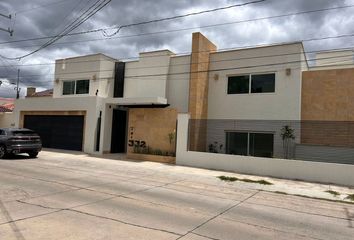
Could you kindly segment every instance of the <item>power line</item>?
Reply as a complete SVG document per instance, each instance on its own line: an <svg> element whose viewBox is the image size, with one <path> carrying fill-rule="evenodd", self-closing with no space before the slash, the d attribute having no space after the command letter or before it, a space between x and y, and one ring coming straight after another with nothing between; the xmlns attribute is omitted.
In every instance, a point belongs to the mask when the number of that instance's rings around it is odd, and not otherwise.
<svg viewBox="0 0 354 240"><path fill-rule="evenodd" d="M169 17L157 19L146 21L135 23L117 26L113 28L118 28L115 32L111 34L107 34L105 29L102 30L104 36L109 37L111 37L119 33L121 29L130 27L134 26L143 25L159 22L172 20L186 17L198 15L217 11L229 9L237 7L240 7L253 4L261 3L267 1L265 0L259 0L255 1L238 4L236 4L228 6L211 9L197 12L180 15Z"/></svg>
<svg viewBox="0 0 354 240"><path fill-rule="evenodd" d="M172 19L186 17L193 15L203 14L204 13L218 11L224 9L232 8L261 2L268 1L266 0L258 0L256 1L243 3L241 4L236 4L218 8L210 9L198 12L195 12L183 15L175 16L171 17L152 20L144 22L136 23L135 23L124 25L124 27L140 25L149 23L150 22L166 21L168 19ZM112 29L115 29L115 27L110 27L106 28L102 28L83 31L79 32L71 33L66 34L65 36L69 36L80 35L84 34L100 32ZM4 42L0 42L0 44L12 43L19 42L29 41L40 40L49 39L58 36L54 35L56 36L35 37L37 38L24 39L11 41Z"/></svg>
<svg viewBox="0 0 354 240"><path fill-rule="evenodd" d="M299 55L306 54L298 51L297 52L287 53L278 54L264 55L249 57L241 57L218 60L203 62L197 62L201 64L206 63L228 62L233 61L242 61L247 60L258 59L269 58L286 56ZM168 65L154 65L156 66L144 67L127 67L126 70L137 69L142 69L161 68L165 68L170 66ZM97 70L94 70L90 71L85 71L73 72L57 74L57 76L68 75L84 73L93 73L97 72ZM172 66L188 66L192 64L196 64L193 62L189 62L191 63L185 63L175 64ZM27 75L27 77L47 76L46 75L48 74L36 74L32 75ZM306 53L315 53L326 52L329 50L324 50L326 51L311 51ZM111 72L114 70L112 69L109 69L105 70L100 70L100 72ZM309 62L313 61L318 59L309 59L311 60L306 60ZM347 57L344 55L342 56L337 56L338 58L343 57ZM74 62L68 62L68 64L72 64ZM332 51L335 50L340 50L338 49L331 49ZM99 62L97 60L93 62ZM328 59L326 58L320 58L323 59ZM266 59L263 60L266 61ZM348 55L351 56L353 55ZM89 61L92 62L94 61Z"/></svg>
<svg viewBox="0 0 354 240"><path fill-rule="evenodd" d="M172 32L183 31L191 29L196 29L194 28L187 28L185 29L180 29L168 31L156 32L140 34L116 37L114 38L101 39L85 40L76 41L59 43L53 44L51 45L67 44L72 43L87 42L91 41L108 40L120 38L133 37L140 36L144 36L148 35L165 33ZM354 34L346 34L344 35L331 37L333 36L331 36L323 38L315 38L304 40L302 41L310 41L321 40L337 38L342 37L349 37L354 36ZM218 24L214 25L212 25L197 27L199 28L216 26L222 24ZM138 57L131 57L127 58L120 58L123 59L127 59L131 58L131 59L136 58ZM354 7L354 5L352 6L345 6L348 7ZM226 24L233 24L231 23L223 23ZM29 46L27 47L31 47L33 46ZM344 6L340 7L343 8L343 7ZM314 10L317 11L319 10ZM240 22L235 22L238 23ZM35 46L37 45L32 45Z"/></svg>
<svg viewBox="0 0 354 240"><path fill-rule="evenodd" d="M76 19L59 34L47 42L37 49L26 54L18 57L10 57L0 56L1 57L10 60L20 60L33 54L49 46L60 39L67 34L74 30L99 11L109 3L112 1L110 0L103 0L101 3L101 0L97 0L94 4L90 6L88 10L87 10Z"/></svg>
<svg viewBox="0 0 354 240"><path fill-rule="evenodd" d="M63 21L62 19L60 25L55 28L58 28L64 25L65 22L74 11L75 11L77 7L81 5L81 3L85 0L79 0L77 4L64 16ZM86 6L83 6L78 12L80 13L84 8ZM92 1L93 0L88 0L87 4Z"/></svg>
<svg viewBox="0 0 354 240"><path fill-rule="evenodd" d="M342 64L336 64L335 65L336 61L331 61L333 62L327 62L330 64L325 66L328 67L340 67L353 66L353 63L346 64L340 63ZM4 86L4 87L9 88L13 86L13 84L10 84L6 82L2 82L7 84L5 85ZM183 78L179 79L172 79L174 80L187 81L191 80L188 78ZM108 81L110 79L104 78L97 78L97 80L104 80ZM54 83L54 81L47 81L45 82L41 82L44 83ZM302 69L302 67L298 67L296 68L291 68L294 69ZM26 81L32 83L34 82L32 81ZM28 85L22 85L25 86L29 86L31 85L26 84ZM43 87L44 86L40 86L36 85L39 87ZM31 86L34 86L33 83ZM350 61L349 59L348 61ZM154 80L156 80L155 78ZM1 85L0 87L1 89ZM15 90L14 88L13 90Z"/></svg>
<svg viewBox="0 0 354 240"><path fill-rule="evenodd" d="M297 60L295 61L290 61L278 63L271 63L246 66L241 67L221 68L208 70L196 71L189 71L172 73L162 74L155 74L137 75L125 76L125 78L144 78L148 77L167 76L182 75L196 73L216 72L221 71L236 70L251 69L249 68L265 67L280 66L288 64L297 64L306 63L307 61L308 60ZM338 59L338 58L349 57L353 56L352 53L351 55L333 56L331 57L321 58L321 60ZM71 73L69 74L85 73L98 72L96 71L84 71L82 72L77 72ZM53 80L49 81L40 81L40 83L51 82L55 81ZM107 80L107 78L99 78L97 79ZM32 75L30 76L23 76L26 77L32 77L36 75ZM317 59L315 59L310 59L309 61L313 61ZM349 64L346 65L353 65L353 63ZM6 80L6 77L0 77L1 78L5 78ZM109 70L112 71L113 73L113 70Z"/></svg>
<svg viewBox="0 0 354 240"><path fill-rule="evenodd" d="M285 14L265 17L230 22L194 27L178 29L163 31L146 33L140 34L121 36L117 37L105 38L94 39L84 40L72 42L56 43L59 44L66 44L78 42L83 42L96 41L116 39L134 37L166 33L176 32L190 30L205 28L215 27L220 26L235 24L250 22L263 20L280 18L297 15L309 14L314 13L327 11L343 9L348 8L353 8L354 5L345 5L336 7L319 9L292 13ZM40 37L23 39L10 41L0 42L0 45L14 43L30 41L41 40L48 39L56 36L46 36L44 37ZM108 30L113 28L101 28L97 29L89 30L80 32L70 33L64 36L72 36L100 32L104 30ZM27 46L30 47L39 46L37 45Z"/></svg>
<svg viewBox="0 0 354 240"><path fill-rule="evenodd" d="M240 50L252 48L272 46L275 45L289 44L289 42L276 42L278 43L266 44L249 45L226 48L219 49L217 53L224 51ZM354 37L354 32L353 34L349 34L330 36L319 38L312 38L296 40L299 42L322 41L320 40L334 39L348 37ZM346 50L353 50L353 47L346 47L344 48L333 48L321 50L313 51L308 51L304 53L306 54L313 53L317 53L329 51ZM146 57L142 56L132 57L134 56L126 57L125 57L120 58L126 60L131 59L136 59L151 58L160 57L164 55L158 54L157 55L149 56ZM11 65L14 66L22 66L20 67L29 66L37 66L50 65L54 65L57 63L53 62L48 62L50 63L27 64ZM81 60L79 61L71 61L70 63L79 63L98 62L102 60ZM176 54L172 56L175 57L182 56L187 54L191 54L191 52L182 52L180 53L176 53ZM249 59L263 57L279 56L279 54L275 55L260 56L246 58L244 59ZM202 51L198 51L194 53L196 53L211 52L208 50L204 50ZM285 55L289 55L289 53L285 53L287 54L280 54L280 56ZM0 65L0 67L4 67L4 65ZM295 53L293 54L299 54L297 53L299 52ZM293 41L291 42L295 42L297 41ZM117 60L118 62L118 59L114 59Z"/></svg>

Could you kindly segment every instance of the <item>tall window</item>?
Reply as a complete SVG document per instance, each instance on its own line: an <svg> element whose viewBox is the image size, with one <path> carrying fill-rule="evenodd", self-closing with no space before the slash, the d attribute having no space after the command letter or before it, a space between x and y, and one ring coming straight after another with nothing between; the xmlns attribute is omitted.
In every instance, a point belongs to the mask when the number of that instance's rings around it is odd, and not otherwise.
<svg viewBox="0 0 354 240"><path fill-rule="evenodd" d="M226 132L226 153L234 155L252 156L259 157L266 157L270 158L273 157L274 139L274 134L270 133L264 133L242 132Z"/></svg>
<svg viewBox="0 0 354 240"><path fill-rule="evenodd" d="M237 76L230 76L228 79L228 94L238 94L261 93L270 93L275 92L275 73L270 73L272 74L256 74Z"/></svg>
<svg viewBox="0 0 354 240"><path fill-rule="evenodd" d="M82 94L88 94L89 92L89 80L73 80L71 81L64 81L63 84L63 95L67 95Z"/></svg>

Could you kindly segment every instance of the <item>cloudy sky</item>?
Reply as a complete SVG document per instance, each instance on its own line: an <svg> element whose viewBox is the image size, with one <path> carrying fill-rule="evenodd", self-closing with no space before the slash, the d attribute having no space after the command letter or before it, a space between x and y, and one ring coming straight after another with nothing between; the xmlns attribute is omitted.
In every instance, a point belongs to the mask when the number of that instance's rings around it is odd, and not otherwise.
<svg viewBox="0 0 354 240"><path fill-rule="evenodd" d="M15 81L17 74L17 68L21 68L21 87L23 95L27 86L35 86L41 89L51 88L53 80L54 67L53 63L55 59L101 52L117 59L125 59L137 56L139 52L152 50L169 49L176 53L186 53L190 51L191 45L191 32L200 31L216 44L219 49L275 43L348 34L354 34L354 0L266 0L265 2L184 18L122 29L114 38L108 39L100 32L76 36L65 37L56 43L20 61L0 59L0 78L3 83L0 87L0 97L11 97L15 95L14 86L9 84ZM11 38L8 33L0 31L0 55L8 57L15 57L23 55L35 49L48 40L37 40L4 44L4 42L47 36L52 36L58 33L97 0L5 0L0 2L0 14L12 14L12 20L0 17L0 27L4 28L13 27L14 33ZM248 2L253 0L113 0L106 7L74 31L81 31L127 24L184 14L241 3ZM309 52L320 50L343 48L353 48L354 36L318 41L304 41L305 50ZM336 7L339 6L353 6L336 10L271 19L209 27L205 26L279 15L290 13ZM141 36L130 36L144 33L155 33Z"/></svg>

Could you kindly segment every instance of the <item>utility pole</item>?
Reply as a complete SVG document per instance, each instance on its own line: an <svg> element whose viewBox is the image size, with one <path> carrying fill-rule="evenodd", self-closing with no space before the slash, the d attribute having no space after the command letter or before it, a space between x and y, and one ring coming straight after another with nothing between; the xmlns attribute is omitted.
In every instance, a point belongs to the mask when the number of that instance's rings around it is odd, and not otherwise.
<svg viewBox="0 0 354 240"><path fill-rule="evenodd" d="M17 85L16 88L16 99L19 99L20 90L19 86L20 78L20 69L18 69Z"/></svg>
<svg viewBox="0 0 354 240"><path fill-rule="evenodd" d="M11 19L12 18L11 14L9 15L7 15L0 13L0 16Z"/></svg>
<svg viewBox="0 0 354 240"><path fill-rule="evenodd" d="M7 32L11 35L9 36L13 36L13 29L7 28L8 29L0 27L0 30L6 32ZM12 16L10 15L12 14L8 15L0 13L0 16L6 18L10 19L11 21Z"/></svg>

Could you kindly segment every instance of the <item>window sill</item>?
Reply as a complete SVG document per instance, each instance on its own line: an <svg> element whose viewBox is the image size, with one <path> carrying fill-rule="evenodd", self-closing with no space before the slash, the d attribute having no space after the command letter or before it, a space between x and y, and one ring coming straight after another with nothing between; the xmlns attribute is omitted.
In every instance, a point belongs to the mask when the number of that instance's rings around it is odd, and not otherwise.
<svg viewBox="0 0 354 240"><path fill-rule="evenodd" d="M63 95L63 94L60 96L65 98L66 97L86 97L91 95L89 94L77 94Z"/></svg>
<svg viewBox="0 0 354 240"><path fill-rule="evenodd" d="M269 93L252 93L236 94L227 94L227 96L260 96L265 95L263 96L277 95L277 93L275 92L271 92Z"/></svg>

